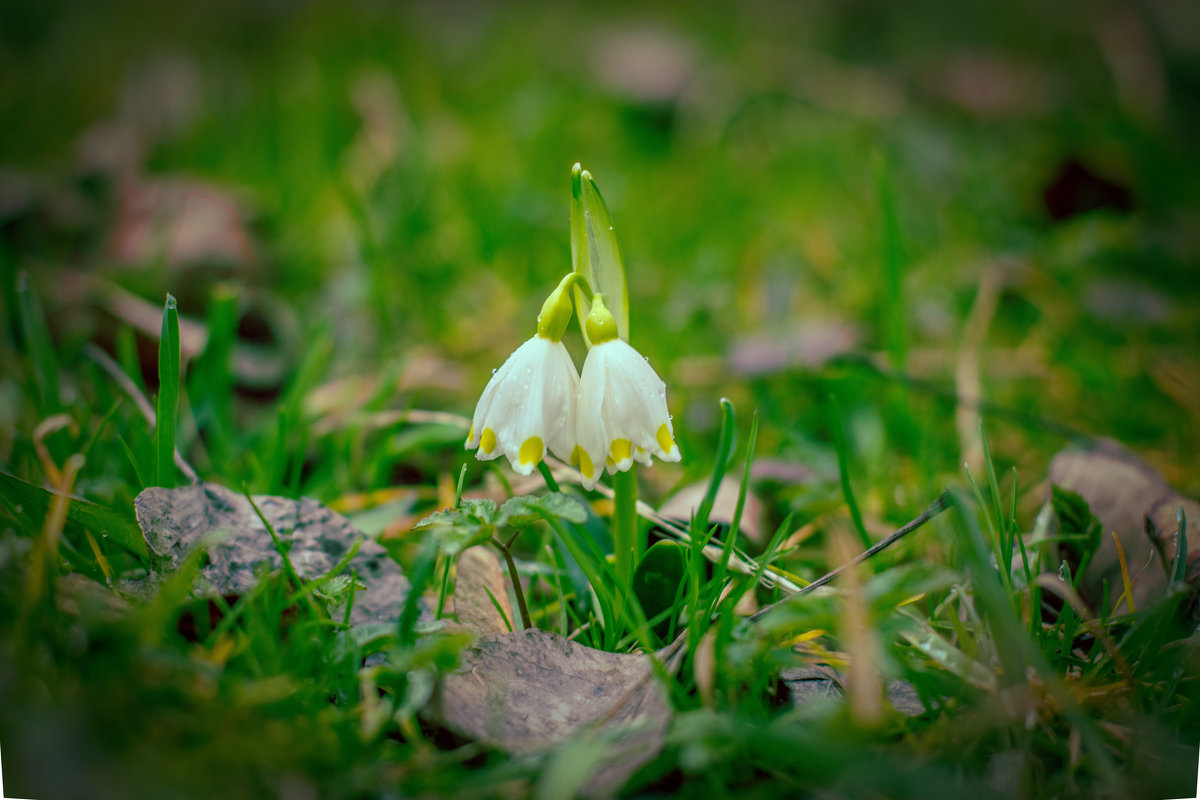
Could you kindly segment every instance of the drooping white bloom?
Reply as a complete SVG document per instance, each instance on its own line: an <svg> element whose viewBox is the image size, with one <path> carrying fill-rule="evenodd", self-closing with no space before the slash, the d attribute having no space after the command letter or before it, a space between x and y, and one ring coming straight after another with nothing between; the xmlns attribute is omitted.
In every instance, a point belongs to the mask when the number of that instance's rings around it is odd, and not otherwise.
<svg viewBox="0 0 1200 800"><path fill-rule="evenodd" d="M578 448L571 461L579 466L585 488L593 488L603 467L611 472L628 470L635 459L649 466L652 455L664 461L680 461L681 455L673 437L673 427L667 410L665 384L649 364L633 347L616 336L615 322L609 331L603 317L608 313L598 295L588 319L589 337L594 343L586 358L579 385L576 415L576 434ZM593 321L599 312L600 322Z"/></svg>
<svg viewBox="0 0 1200 800"><path fill-rule="evenodd" d="M504 454L518 473L528 475L544 457L546 448L566 461L575 449L576 405L579 377L571 357L562 342L546 338L539 333L520 346L493 375L479 399L465 447L477 450L476 458L487 461Z"/></svg>

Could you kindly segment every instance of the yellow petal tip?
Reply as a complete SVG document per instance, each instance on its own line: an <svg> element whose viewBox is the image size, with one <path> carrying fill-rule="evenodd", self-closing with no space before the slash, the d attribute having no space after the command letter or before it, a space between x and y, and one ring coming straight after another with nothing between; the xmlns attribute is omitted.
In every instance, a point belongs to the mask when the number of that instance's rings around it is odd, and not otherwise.
<svg viewBox="0 0 1200 800"><path fill-rule="evenodd" d="M518 457L519 462L524 465L535 465L544 459L544 444L540 437L534 436L525 440L522 444L519 450Z"/></svg>
<svg viewBox="0 0 1200 800"><path fill-rule="evenodd" d="M675 446L672 436L667 424L663 423L658 429L656 436L657 441L661 449L666 453L670 453Z"/></svg>

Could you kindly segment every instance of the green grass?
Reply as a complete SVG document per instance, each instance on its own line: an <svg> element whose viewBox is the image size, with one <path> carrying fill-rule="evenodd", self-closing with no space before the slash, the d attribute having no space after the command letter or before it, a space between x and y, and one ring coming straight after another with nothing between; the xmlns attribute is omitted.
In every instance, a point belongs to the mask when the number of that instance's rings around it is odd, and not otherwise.
<svg viewBox="0 0 1200 800"><path fill-rule="evenodd" d="M354 4L285 10L233 6L167 12L129 1L101 13L73 4L8 3L0 13L0 742L8 791L21 797L548 796L569 792L608 745L587 736L539 757L507 754L445 733L422 715L439 674L453 668L465 638L431 631L425 612L449 617L460 537L496 542L508 573L520 576L530 621L617 651L679 642L665 745L625 786L624 793L685 796L1185 796L1194 787L1200 664L1191 602L1181 590L1115 617L1106 600L1079 596L1080 575L1094 548L1082 508L1055 508L1081 528L1052 536L1043 528L1049 459L1063 447L1115 437L1155 466L1186 497L1200 497L1195 57L1157 6L1118 12L1010 4L961 10L932 0L897 8L669 5L649 20L631 9L528 4L443 20L431 7ZM508 465L469 456L455 415L468 415L490 372L530 333L545 293L571 268L571 164L582 162L603 186L628 276L631 341L665 378L681 465L657 464L636 474L640 499L654 506L685 485L701 484L699 509L658 536L679 542L677 592L662 591L648 615L626 603L637 567L614 569L610 503L544 471L543 497L558 492L585 502L585 515L528 500L530 516L435 534L414 523L437 509L514 494ZM191 481L187 467L238 492L315 498L377 536L419 590L397 611L398 624L368 632L348 628L356 581L266 573L240 598L191 599L198 555L152 593L138 591L154 566L134 520L134 497L145 488ZM906 681L929 711L863 716L834 700L792 708L785 671L820 663L843 671L868 661L880 681ZM1064 165L1073 160L1130 192L1057 221L1044 199ZM839 530L862 549L915 518L944 493L951 507L844 578L780 603L838 566ZM621 81L642 36L658 37L666 100ZM192 182L188 202L163 205L148 228L128 191ZM203 214L174 229L165 207L238 211L210 230ZM1130 62L1163 82L1129 95L1122 87ZM738 479L736 502L717 505L725 475ZM114 285L141 301L140 312L113 302ZM580 361L585 352L574 324L566 345ZM120 244L151 237L129 260ZM973 374L980 397L955 392Z"/></svg>

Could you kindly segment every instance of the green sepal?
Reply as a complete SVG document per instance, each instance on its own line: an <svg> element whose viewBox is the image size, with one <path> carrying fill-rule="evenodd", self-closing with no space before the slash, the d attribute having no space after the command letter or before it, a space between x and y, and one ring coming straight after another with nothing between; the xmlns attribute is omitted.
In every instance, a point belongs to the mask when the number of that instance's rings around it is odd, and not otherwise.
<svg viewBox="0 0 1200 800"><path fill-rule="evenodd" d="M611 218L603 198L590 173L576 163L572 169L572 185L570 211L570 235L573 270L584 277L594 293L603 294L606 302L616 321L619 337L626 342L629 337L628 304L628 291L625 272ZM583 335L589 347L593 344L588 335L585 322L591 310L591 300L577 287L574 296Z"/></svg>

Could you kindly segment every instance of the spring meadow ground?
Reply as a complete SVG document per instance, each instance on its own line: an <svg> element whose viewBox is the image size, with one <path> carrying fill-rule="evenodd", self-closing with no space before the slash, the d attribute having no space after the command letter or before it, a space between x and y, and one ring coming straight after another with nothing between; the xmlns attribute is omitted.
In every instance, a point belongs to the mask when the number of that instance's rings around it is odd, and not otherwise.
<svg viewBox="0 0 1200 800"><path fill-rule="evenodd" d="M1188 2L815 4L511 5L416 3L96 4L18 1L0 5L0 729L5 793L26 798L775 797L1192 797L1200 740L1200 211L1200 13ZM592 482L569 452L520 468L552 435L486 462L531 405L511 383L487 428L470 429L484 387L536 330L546 297L572 268L609 270L618 240L628 298L600 275L618 327L584 333L567 292L558 382L582 368L576 431L595 431L623 384L601 391L585 364L610 353L609 376L631 374L624 339L665 384L665 415L644 439L605 439L598 454L653 461Z"/></svg>

